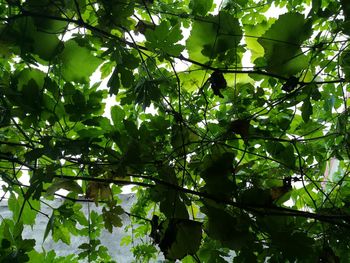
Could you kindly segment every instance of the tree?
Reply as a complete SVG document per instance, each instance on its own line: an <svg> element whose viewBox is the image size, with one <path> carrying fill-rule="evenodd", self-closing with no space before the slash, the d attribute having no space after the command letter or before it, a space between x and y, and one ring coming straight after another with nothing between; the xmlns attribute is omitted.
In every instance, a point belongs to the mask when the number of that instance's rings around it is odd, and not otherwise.
<svg viewBox="0 0 350 263"><path fill-rule="evenodd" d="M7 0L0 3L0 48L1 52L0 105L0 172L3 183L2 190L13 213L11 219L2 219L0 227L0 262L76 262L84 258L94 262L113 262L106 251L101 247L98 236L91 237L91 229L123 227L119 216L125 213L131 218L139 234L148 237L132 249L136 261L154 260L159 250L170 262L179 258L183 262L226 262L228 254L237 262L347 262L350 257L350 210L348 106L349 101L348 84L350 73L349 23L350 10L345 1L318 0L308 1L226 1L216 4L211 0L162 1L96 0ZM58 196L66 200L61 206L52 208L43 237L51 236L68 244L71 235L89 236L91 241L80 245L81 253L64 258L56 257L54 252L34 251L35 240L21 238L23 227L33 225L36 217L49 200ZM118 197L124 185L133 185L137 199L130 211L122 210ZM84 214L79 203L83 202L94 202L102 208L102 214L93 214L98 220L92 221L91 214ZM265 15L272 4L286 11L275 19ZM99 83L90 78L94 72L99 73ZM111 108L106 107L106 99L113 102ZM59 193L60 188L69 192L66 196ZM29 184L20 179L28 174Z"/></svg>

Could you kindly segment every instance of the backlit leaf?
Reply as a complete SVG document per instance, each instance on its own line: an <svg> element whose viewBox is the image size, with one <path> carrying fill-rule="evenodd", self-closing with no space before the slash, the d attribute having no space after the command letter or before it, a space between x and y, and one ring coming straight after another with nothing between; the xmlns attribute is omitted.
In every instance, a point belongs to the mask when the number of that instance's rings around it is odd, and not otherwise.
<svg viewBox="0 0 350 263"><path fill-rule="evenodd" d="M267 63L267 70L277 74L290 76L295 74L308 65L308 59L302 52L300 48L301 44L311 35L311 22L304 19L304 15L297 13L287 13L280 16L276 21L257 41L263 46L265 53L264 57Z"/></svg>
<svg viewBox="0 0 350 263"><path fill-rule="evenodd" d="M202 0L191 0L189 6L192 10L192 13L195 15L200 15L204 16L205 15L211 10L213 3L213 1L212 0L208 1Z"/></svg>
<svg viewBox="0 0 350 263"><path fill-rule="evenodd" d="M166 228L162 237L159 245L164 254L166 258L172 260L181 259L187 255L191 255L195 253L198 249L200 245L202 236L202 223L190 220L178 219L172 219L164 223L163 223Z"/></svg>
<svg viewBox="0 0 350 263"><path fill-rule="evenodd" d="M209 60L209 58L215 58L218 56L222 56L232 49L236 49L242 37L242 32L238 20L226 12L222 11L218 15L214 16L210 15L203 18L203 20L194 20L190 36L186 42L187 49L191 58L198 61L205 62Z"/></svg>
<svg viewBox="0 0 350 263"><path fill-rule="evenodd" d="M73 81L82 83L86 83L91 75L96 70L98 66L102 61L98 58L92 54L92 52L85 47L81 46L74 40L70 40L64 43L64 49L60 56L63 64L62 70L62 74L63 78L67 81Z"/></svg>
<svg viewBox="0 0 350 263"><path fill-rule="evenodd" d="M146 30L145 34L147 41L146 45L154 49L159 49L168 54L176 56L180 55L180 54L184 48L181 44L175 44L182 39L182 34L180 29L180 25L171 26L169 22L164 21L159 24L161 25L156 26L155 30Z"/></svg>

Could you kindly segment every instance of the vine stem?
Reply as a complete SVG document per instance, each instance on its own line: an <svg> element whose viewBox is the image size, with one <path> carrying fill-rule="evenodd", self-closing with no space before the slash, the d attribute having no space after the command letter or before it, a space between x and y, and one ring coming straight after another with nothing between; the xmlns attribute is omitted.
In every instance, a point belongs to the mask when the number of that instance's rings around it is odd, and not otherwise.
<svg viewBox="0 0 350 263"><path fill-rule="evenodd" d="M305 211L301 211L283 207L278 207L262 205L257 205L241 203L235 202L231 200L225 200L218 197L214 195L189 189L158 179L147 176L139 175L128 174L127 176L139 177L154 181L157 184L150 184L142 182L129 181L98 178L79 176L73 176L61 175L57 177L73 180L79 180L92 181L104 183L112 183L118 185L127 185L132 184L147 187L154 187L158 184L166 187L172 189L177 190L184 193L195 195L199 197L212 200L218 203L229 205L233 207L239 208L247 211L253 214L267 215L286 216L293 216L306 218L313 219L334 224L345 227L350 229L350 225L338 220L343 220L350 219L350 216L346 215L337 215L319 214Z"/></svg>

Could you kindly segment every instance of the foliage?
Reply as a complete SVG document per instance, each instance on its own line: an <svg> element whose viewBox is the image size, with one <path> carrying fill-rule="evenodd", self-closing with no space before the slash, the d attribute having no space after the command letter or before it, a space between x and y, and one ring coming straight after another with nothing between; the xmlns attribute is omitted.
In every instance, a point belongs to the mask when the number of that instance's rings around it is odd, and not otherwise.
<svg viewBox="0 0 350 263"><path fill-rule="evenodd" d="M99 238L103 227L110 232L123 226L122 215L127 214L132 220L135 236L123 238L125 244L133 244L132 250L136 261L154 261L160 252L168 261L204 262L347 262L350 257L350 216L349 149L348 116L350 65L349 31L350 11L346 1L317 0L237 1L188 0L184 1L74 0L5 0L0 2L0 171L3 193L13 214L12 218L2 218L0 226L0 262L77 262L84 259L95 262L112 262L107 249L101 245ZM35 240L22 238L23 227L33 225L42 208L54 197L64 198L64 202L47 215L47 226L43 237L70 244L71 235L88 237L90 242L80 244L78 254L60 258L52 251L35 251ZM118 197L125 185L133 185L137 200L130 211L124 211ZM81 201L98 203L102 212L83 212ZM283 11L279 16L270 18L266 12L273 7ZM61 189L67 190L68 195L59 194ZM133 242L136 237L143 237L141 241ZM24 179L29 175L29 185Z"/></svg>

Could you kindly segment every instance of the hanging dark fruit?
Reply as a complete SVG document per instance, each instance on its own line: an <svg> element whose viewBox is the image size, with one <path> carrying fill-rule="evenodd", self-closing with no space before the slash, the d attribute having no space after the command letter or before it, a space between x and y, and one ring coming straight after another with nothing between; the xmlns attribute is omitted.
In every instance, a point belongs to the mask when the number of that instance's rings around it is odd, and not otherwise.
<svg viewBox="0 0 350 263"><path fill-rule="evenodd" d="M214 71L211 75L209 79L210 84L214 94L220 97L220 98L224 98L225 97L221 94L220 90L224 89L227 87L227 83L222 73L218 71Z"/></svg>
<svg viewBox="0 0 350 263"><path fill-rule="evenodd" d="M299 82L299 79L296 77L293 76L291 77L283 84L282 89L283 91L290 92L294 90L297 86Z"/></svg>

